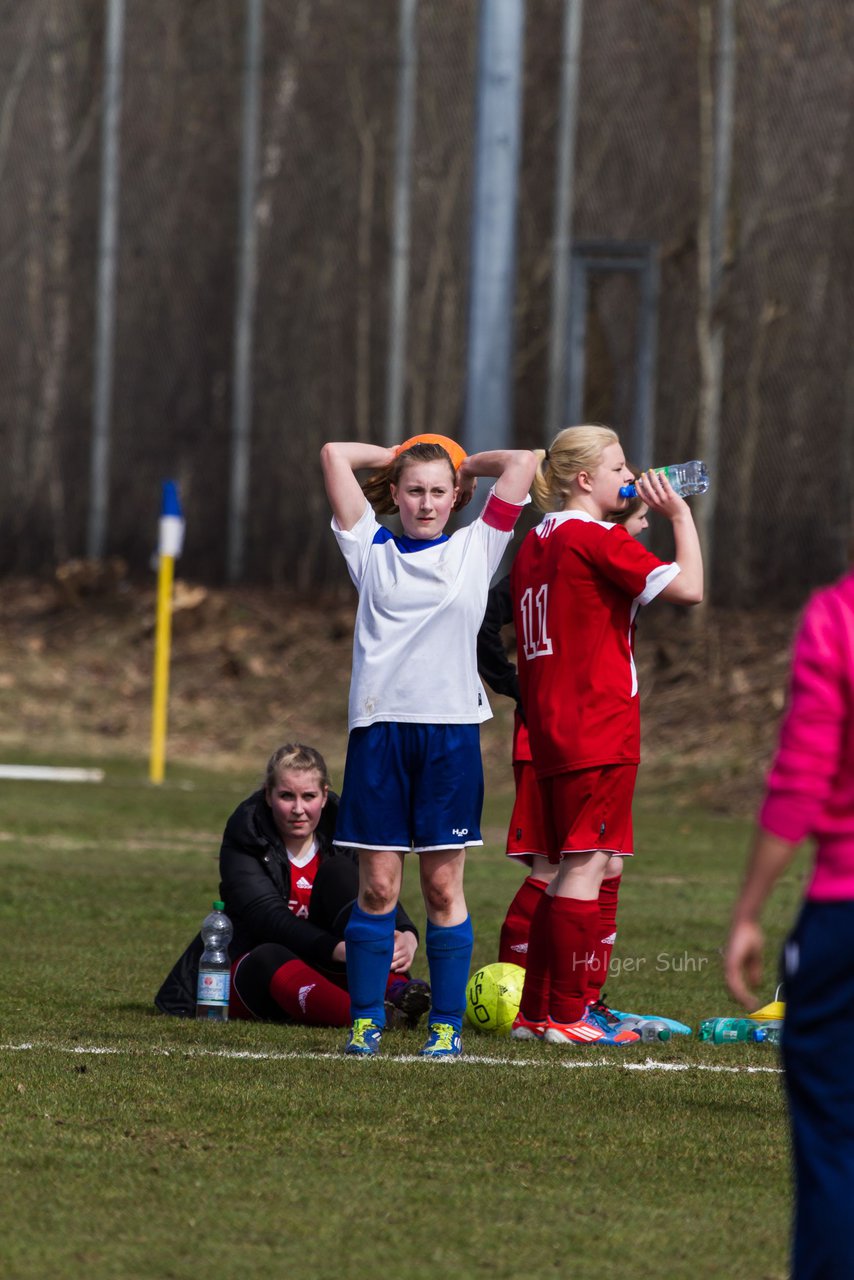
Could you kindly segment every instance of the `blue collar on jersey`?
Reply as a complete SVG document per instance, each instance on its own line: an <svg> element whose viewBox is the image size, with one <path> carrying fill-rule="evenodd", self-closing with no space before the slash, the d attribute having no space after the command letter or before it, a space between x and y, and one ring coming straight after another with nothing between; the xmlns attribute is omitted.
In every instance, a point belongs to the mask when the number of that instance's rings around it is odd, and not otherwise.
<svg viewBox="0 0 854 1280"><path fill-rule="evenodd" d="M381 544L390 540L394 541L398 550L403 554L413 553L428 548L437 546L449 540L448 535L443 533L433 540L421 540L402 535L397 535L382 525L375 534L373 540L373 544Z"/></svg>

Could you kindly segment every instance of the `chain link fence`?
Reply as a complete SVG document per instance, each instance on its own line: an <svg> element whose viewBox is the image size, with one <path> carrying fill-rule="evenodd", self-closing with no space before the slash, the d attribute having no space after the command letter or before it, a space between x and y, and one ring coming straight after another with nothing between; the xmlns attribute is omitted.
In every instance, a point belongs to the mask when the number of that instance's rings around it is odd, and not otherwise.
<svg viewBox="0 0 854 1280"><path fill-rule="evenodd" d="M799 603L810 586L833 578L848 562L854 431L854 129L854 8L845 0L738 0L732 176L718 316L725 340L715 529L715 599L720 604ZM264 10L252 375L250 494L245 561L247 578L305 589L344 582L328 527L316 453L327 437L384 438L399 22L399 0L268 0ZM154 547L161 479L178 479L189 524L182 573L216 583L226 574L245 21L245 0L126 0L107 549L143 571ZM90 477L105 6L102 0L8 0L0 5L0 428L5 465L0 476L0 571L42 572L85 549ZM653 459L661 463L696 456L700 377L697 330L700 183L699 8L695 0L589 0L584 8L572 232L576 240L651 243L660 263ZM411 202L406 417L409 430L461 431L465 394L478 22L478 0L420 0L417 11L417 85ZM544 444L563 0L527 0L522 155L519 185L513 417L519 445ZM588 302L584 415L625 429L631 417L638 318L637 283L626 275L597 278Z"/></svg>

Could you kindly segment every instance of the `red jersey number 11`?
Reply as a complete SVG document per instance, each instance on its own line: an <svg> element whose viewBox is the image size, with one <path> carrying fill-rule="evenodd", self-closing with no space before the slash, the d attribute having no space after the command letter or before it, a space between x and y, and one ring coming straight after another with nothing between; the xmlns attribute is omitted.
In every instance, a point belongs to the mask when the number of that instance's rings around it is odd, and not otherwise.
<svg viewBox="0 0 854 1280"><path fill-rule="evenodd" d="M526 660L531 660L552 654L553 646L547 632L548 584L543 584L535 591L531 586L525 590L520 600L523 635L523 649Z"/></svg>

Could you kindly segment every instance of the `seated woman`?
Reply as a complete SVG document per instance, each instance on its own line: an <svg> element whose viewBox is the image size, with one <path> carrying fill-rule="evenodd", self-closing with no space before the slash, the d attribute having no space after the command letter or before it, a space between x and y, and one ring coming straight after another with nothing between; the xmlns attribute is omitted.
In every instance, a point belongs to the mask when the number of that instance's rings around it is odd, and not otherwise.
<svg viewBox="0 0 854 1280"><path fill-rule="evenodd" d="M220 853L220 896L233 926L230 1017L334 1026L349 1025L350 1011L346 980L344 930L358 891L358 863L355 851L332 846L338 797L330 790L327 767L319 751L301 744L285 744L269 759L264 785L240 804L226 823ZM387 989L387 1011L391 1024L414 1026L431 1001L429 986L408 974L418 943L418 933L402 906L398 908L394 951ZM154 1000L157 1009L178 1016L195 1015L196 977L203 944L198 935L180 958Z"/></svg>

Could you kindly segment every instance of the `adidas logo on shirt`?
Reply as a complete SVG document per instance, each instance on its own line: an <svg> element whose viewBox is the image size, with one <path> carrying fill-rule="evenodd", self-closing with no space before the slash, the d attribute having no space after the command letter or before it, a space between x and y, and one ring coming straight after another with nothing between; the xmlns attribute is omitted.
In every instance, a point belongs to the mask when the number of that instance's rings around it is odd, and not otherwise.
<svg viewBox="0 0 854 1280"><path fill-rule="evenodd" d="M300 889L311 889L312 885L310 881L305 878L306 877L301 876L296 882L296 887Z"/></svg>

